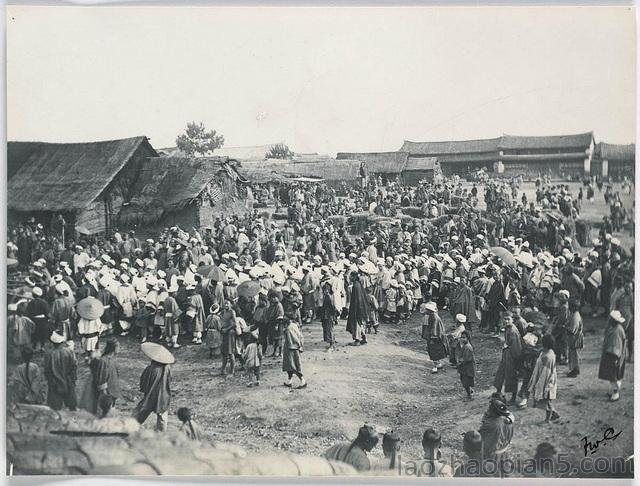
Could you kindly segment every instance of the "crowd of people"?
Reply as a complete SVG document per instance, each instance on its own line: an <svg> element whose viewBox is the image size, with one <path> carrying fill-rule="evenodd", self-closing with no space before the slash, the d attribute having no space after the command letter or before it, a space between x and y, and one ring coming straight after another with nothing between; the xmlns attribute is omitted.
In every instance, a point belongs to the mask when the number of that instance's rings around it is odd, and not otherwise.
<svg viewBox="0 0 640 486"><path fill-rule="evenodd" d="M486 460L501 461L513 435L514 414L508 407L525 408L529 404L544 408L546 424L561 417L553 405L559 391L558 366L567 366L567 378L578 377L584 339L582 314L608 317L598 377L611 383L610 401L619 401L625 364L633 355L633 255L606 226L587 254L581 254L576 223L581 201L564 185L539 185L535 202L519 196L519 181L488 180L483 190L487 211L479 209L477 185L466 189L457 177L437 183L406 187L397 182L370 178L363 186L333 190L321 184L292 186L281 199L287 206L286 220L277 221L256 210L243 215L220 216L211 228L166 228L153 238L140 239L135 231L115 232L107 238L90 236L65 241L61 234L33 221L9 227L8 257L17 260L15 278L21 281L8 307L9 355L18 364L10 381L13 402L45 403L53 409L82 407L102 417L117 409L120 390L116 356L122 339L138 339L151 362L141 375L140 390L144 396L133 413L142 424L152 412L157 417L156 430L166 430L171 399L171 366L182 345L207 346L210 359L220 359L220 376L234 375L240 368L247 373L249 387L260 386L261 364L267 357L281 360L285 386L298 389L308 386L303 372L304 328L319 320L328 353L336 349L341 322L353 346L369 345L383 326L399 324L419 312L432 374L439 373L448 362L457 369L465 399L474 400L475 372L474 342L480 333L504 340L493 384L496 390L478 432L469 432L470 451ZM334 217L360 211L372 218L363 234L352 234L349 219ZM354 444L329 450L327 457L365 463ZM423 442L427 460L436 460L440 434L431 429ZM76 391L77 372L76 345L90 371L90 379ZM189 410L180 410L185 432L196 437ZM34 353L45 352L44 370L33 362ZM455 324L447 330L443 314L448 312ZM407 208L419 208L419 217L407 217ZM557 210L561 216L550 216L546 210Z"/></svg>

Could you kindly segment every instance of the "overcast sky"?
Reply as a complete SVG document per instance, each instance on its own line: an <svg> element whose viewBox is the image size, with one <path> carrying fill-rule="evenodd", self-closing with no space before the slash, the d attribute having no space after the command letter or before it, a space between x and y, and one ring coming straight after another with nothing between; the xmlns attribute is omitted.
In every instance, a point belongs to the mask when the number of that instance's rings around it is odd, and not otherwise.
<svg viewBox="0 0 640 486"><path fill-rule="evenodd" d="M225 146L242 146L284 141L298 152L374 151L397 150L404 140L456 140L514 134L546 135L594 131L597 141L628 144L635 139L635 32L633 11L625 8L484 8L480 9L408 8L82 8L7 7L8 140L89 141L147 135L155 147L171 146L188 121L201 121L225 135Z"/></svg>

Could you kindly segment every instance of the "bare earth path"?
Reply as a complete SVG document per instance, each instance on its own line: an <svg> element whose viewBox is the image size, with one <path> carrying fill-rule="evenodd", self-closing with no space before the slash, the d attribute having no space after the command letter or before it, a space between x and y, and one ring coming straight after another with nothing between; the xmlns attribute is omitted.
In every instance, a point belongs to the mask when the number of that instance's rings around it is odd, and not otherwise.
<svg viewBox="0 0 640 486"><path fill-rule="evenodd" d="M476 398L471 402L462 401L463 392L455 369L448 366L435 376L430 373L430 363L419 333L420 322L418 315L404 324L381 326L380 334L370 336L370 344L358 347L347 346L350 339L341 322L337 332L339 343L337 351L330 353L325 352L320 323L316 322L304 327L305 351L302 355L303 370L310 386L303 390L291 390L283 386L284 377L279 360L267 357L264 361L262 382L260 388L246 388L248 378L242 373L223 379L217 375L220 359L208 360L208 349L201 346L185 346L176 352L177 361L173 368L174 398L171 412L182 406L190 406L197 414L198 420L211 440L232 442L253 450L271 451L284 450L297 453L318 454L334 443L352 437L363 422L374 424L379 430L394 429L403 439L403 458L419 458L421 433L430 425L442 431L446 458L461 456L461 434L468 430L477 429L493 388L492 383L501 344L500 340L477 333L474 342L477 363ZM556 424L543 426L544 411L533 408L516 412L516 429L511 450L526 459L531 458L538 442L549 441L561 451L577 457L583 456L581 438L587 435L594 443L609 426L622 433L617 440L601 447L596 456L629 456L633 449L633 365L628 366L620 402L612 404L606 400L607 384L596 378L604 321L587 319L585 345L582 355L582 374L576 379L565 378L566 366L559 367L559 398L555 405L562 417ZM146 362L134 340L127 340L119 360L125 396L117 406L122 413L129 413L138 398L137 381ZM453 326L450 316L442 311L447 327ZM171 416L171 426L176 428L176 417ZM382 454L378 446L373 456ZM150 419L145 427L153 427Z"/></svg>

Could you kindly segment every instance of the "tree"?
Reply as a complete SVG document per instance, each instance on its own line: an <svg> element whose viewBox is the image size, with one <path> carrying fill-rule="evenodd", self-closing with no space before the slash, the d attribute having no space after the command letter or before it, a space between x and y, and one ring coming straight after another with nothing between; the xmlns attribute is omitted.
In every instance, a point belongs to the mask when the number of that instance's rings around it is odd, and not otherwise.
<svg viewBox="0 0 640 486"><path fill-rule="evenodd" d="M215 130L207 131L203 123L189 122L184 133L179 135L176 139L176 144L179 150L190 156L198 155L202 156L211 155L215 149L223 147L224 141L224 136L217 134Z"/></svg>
<svg viewBox="0 0 640 486"><path fill-rule="evenodd" d="M288 146L284 144L277 144L272 146L270 150L265 154L265 158L280 159L290 159L293 157L294 153L290 150Z"/></svg>

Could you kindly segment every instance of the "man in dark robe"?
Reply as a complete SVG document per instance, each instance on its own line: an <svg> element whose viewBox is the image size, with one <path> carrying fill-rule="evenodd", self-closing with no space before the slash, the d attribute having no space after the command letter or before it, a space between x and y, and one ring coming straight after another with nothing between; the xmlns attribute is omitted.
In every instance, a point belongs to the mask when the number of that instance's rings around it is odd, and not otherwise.
<svg viewBox="0 0 640 486"><path fill-rule="evenodd" d="M103 304L104 312L100 319L103 324L109 329L112 329L113 324L115 316L115 307L113 305L115 298L112 294L106 287L107 283L106 279L103 278L99 280L99 289L96 298Z"/></svg>
<svg viewBox="0 0 640 486"><path fill-rule="evenodd" d="M315 289L314 280L311 274L311 267L303 265L303 278L300 284L300 288L303 296L303 307L302 311L303 317L303 322L310 323L313 319L315 307Z"/></svg>
<svg viewBox="0 0 640 486"><path fill-rule="evenodd" d="M61 335L54 332L50 338L54 345L53 349L45 355L44 364L44 371L48 386L47 405L54 410L61 410L64 404L72 411L76 409L77 402L76 395L77 363L74 353L66 344L66 339Z"/></svg>
<svg viewBox="0 0 640 486"><path fill-rule="evenodd" d="M465 326L468 330L472 329L471 323L477 322L477 316L475 310L475 294L467 282L466 278L462 278L456 277L459 281L458 285L455 289L452 296L450 306L452 315L462 314L466 316Z"/></svg>
<svg viewBox="0 0 640 486"><path fill-rule="evenodd" d="M253 315L250 321L251 323L251 331L258 330L258 342L261 348L263 357L267 353L269 330L269 323L267 319L267 309L269 308L269 304L267 296L268 294L265 289L261 289L258 295L258 302L254 310Z"/></svg>
<svg viewBox="0 0 640 486"><path fill-rule="evenodd" d="M502 351L502 356L494 381L494 385L497 392L501 393L504 384L504 392L512 394L510 404L515 404L516 396L518 389L518 372L521 365L522 351L522 346L520 333L513 323L511 312L506 312L503 317L505 325L505 340Z"/></svg>
<svg viewBox="0 0 640 486"><path fill-rule="evenodd" d="M211 307L215 304L222 308L224 301L224 297L223 286L214 280L209 280L207 285L203 286L201 294L202 296L205 312L208 315Z"/></svg>
<svg viewBox="0 0 640 486"><path fill-rule="evenodd" d="M267 295L269 303L264 316L268 330L268 337L269 343L273 345L273 350L272 357L281 356L282 352L282 337L285 314L284 313L284 309L277 292L275 290L271 289Z"/></svg>
<svg viewBox="0 0 640 486"><path fill-rule="evenodd" d="M365 332L365 325L367 321L367 317L369 312L369 305L367 296L358 273L354 271L351 276L352 282L352 286L350 298L349 310L347 320L346 330L351 333L354 341L353 345L367 344Z"/></svg>
<svg viewBox="0 0 640 486"><path fill-rule="evenodd" d="M80 402L80 407L96 415L99 413L99 400L102 395L108 395L111 399L111 406L113 407L120 396L120 386L116 358L119 347L118 341L112 337L106 343L102 356L94 359L89 363L90 374L82 394Z"/></svg>
<svg viewBox="0 0 640 486"><path fill-rule="evenodd" d="M598 375L598 378L609 381L613 390L609 394L611 401L618 401L620 396L619 393L625 369L626 355L627 350L625 330L623 326L625 319L619 310L614 310L610 312L608 324L605 330Z"/></svg>
<svg viewBox="0 0 640 486"><path fill-rule="evenodd" d="M168 413L171 397L171 391L170 387L171 377L170 365L160 363L152 360L142 373L140 380L140 391L145 395L137 405L134 411L134 416L139 423L143 424L151 413L155 413L157 417L155 431L165 431L167 426Z"/></svg>
<svg viewBox="0 0 640 486"><path fill-rule="evenodd" d="M505 289L503 282L500 277L496 277L486 296L487 318L487 322L488 330L498 336L500 327L500 313L506 309ZM491 277L493 273L493 269L487 268L487 276Z"/></svg>
<svg viewBox="0 0 640 486"><path fill-rule="evenodd" d="M63 287L56 285L56 297L52 304L49 316L55 327L55 328L66 340L71 338L71 319L75 312L73 305L73 301L66 296Z"/></svg>
<svg viewBox="0 0 640 486"><path fill-rule="evenodd" d="M552 334L555 340L555 347L554 351L558 359L558 364L563 365L567 365L568 349L567 331L570 325L571 315L568 305L570 294L567 290L563 289L558 292L558 297L559 305L556 311L556 314L553 320Z"/></svg>
<svg viewBox="0 0 640 486"><path fill-rule="evenodd" d="M34 297L27 305L25 315L31 319L35 325L35 331L33 339L35 350L44 349L44 345L48 341L52 331L48 318L50 310L48 303L42 298L43 292L40 287L36 287L32 290Z"/></svg>

